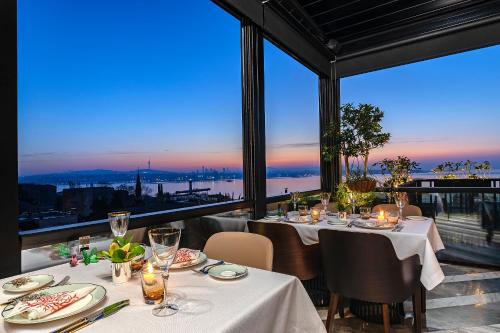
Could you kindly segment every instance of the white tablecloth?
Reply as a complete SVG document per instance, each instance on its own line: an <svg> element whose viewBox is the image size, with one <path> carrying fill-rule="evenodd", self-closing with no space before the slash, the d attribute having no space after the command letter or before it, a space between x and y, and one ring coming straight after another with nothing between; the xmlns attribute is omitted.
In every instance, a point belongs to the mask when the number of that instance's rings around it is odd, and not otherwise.
<svg viewBox="0 0 500 333"><path fill-rule="evenodd" d="M415 221L405 220L404 227L401 232L391 232L391 230L377 230L357 228L358 227L347 228L342 225L330 225L325 220L313 225L309 224L288 223L296 228L304 244L308 245L313 244L318 242L318 230L325 229L339 230L353 232L378 233L382 234L390 239L394 247L397 256L401 261L418 253L422 265L421 280L422 284L427 290L431 290L443 281L444 274L434 252L444 249L443 243L433 220L428 218L422 221ZM270 220L262 219L261 222L280 223L287 223Z"/></svg>
<svg viewBox="0 0 500 333"><path fill-rule="evenodd" d="M188 269L180 271L171 271L168 290L179 297L178 304L182 307L177 314L167 317L156 317L151 314L152 306L144 304L143 300L139 276L129 282L121 285L113 285L110 276L111 268L108 262L102 261L85 267L82 263L72 269L68 264L56 266L32 273L44 273L54 275L56 282L66 275L71 275L71 282L82 282L100 284L107 289L106 299L100 306L71 318L43 324L29 325L13 325L3 321L0 326L0 332L48 332L105 306L124 299L130 299L131 305L111 316L83 329L82 332L137 332L160 333L219 332L325 332L324 325L301 283L296 277L250 268L248 276L237 280L229 281L216 280L208 276L195 273ZM1 285L12 278L0 280ZM0 301L8 296L0 294Z"/></svg>

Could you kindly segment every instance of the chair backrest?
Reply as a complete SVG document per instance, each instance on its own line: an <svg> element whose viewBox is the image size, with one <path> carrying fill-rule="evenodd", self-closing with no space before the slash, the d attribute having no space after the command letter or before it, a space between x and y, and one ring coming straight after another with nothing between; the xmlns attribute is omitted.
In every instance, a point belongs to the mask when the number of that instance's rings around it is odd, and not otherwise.
<svg viewBox="0 0 500 333"><path fill-rule="evenodd" d="M330 202L328 206L328 211L335 213L338 212L338 207L336 202ZM323 205L321 203L317 203L319 204L314 205L314 208L321 209L323 209Z"/></svg>
<svg viewBox="0 0 500 333"><path fill-rule="evenodd" d="M273 271L285 274L297 276L301 280L308 280L317 276L321 268L321 252L318 244L309 245L305 245L302 241L297 231L293 226L283 223L268 223L264 222L248 221L248 228L251 233L262 235L268 238L272 241L274 252L273 267Z"/></svg>
<svg viewBox="0 0 500 333"><path fill-rule="evenodd" d="M267 238L263 236L244 232L220 232L211 236L207 241L203 251L210 259L216 259L247 266L271 271L273 262L273 246L271 241Z"/></svg>
<svg viewBox="0 0 500 333"><path fill-rule="evenodd" d="M418 206L412 205L405 205L403 208L403 215L406 216L422 216L422 212L420 208ZM378 212L382 210L385 211L397 211L400 209L394 204L381 204L374 206L372 210L374 212Z"/></svg>
<svg viewBox="0 0 500 333"><path fill-rule="evenodd" d="M418 254L401 261L396 256L395 251L390 240L383 235L377 234L321 229L319 233L319 237L328 289L333 292L349 298L372 302L384 303L401 302L408 298L420 286L419 282L421 267L419 261Z"/></svg>

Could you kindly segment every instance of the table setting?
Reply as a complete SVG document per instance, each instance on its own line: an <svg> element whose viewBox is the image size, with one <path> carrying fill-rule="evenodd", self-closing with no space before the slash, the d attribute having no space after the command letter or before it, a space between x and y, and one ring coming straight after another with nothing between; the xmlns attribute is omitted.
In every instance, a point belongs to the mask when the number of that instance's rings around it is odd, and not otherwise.
<svg viewBox="0 0 500 333"><path fill-rule="evenodd" d="M126 238L128 215L121 212L110 219L111 228L115 236L108 250L96 253L96 262L79 261L76 265L69 263L1 280L2 323L0 331L13 332L43 332L66 333L81 331L96 332L133 332L146 330L153 332L233 332L278 331L287 332L300 327L302 331L325 332L324 326L300 281L294 277L209 258L200 250L179 247L182 229L172 228L155 228L148 231L150 247L135 243Z"/></svg>
<svg viewBox="0 0 500 333"><path fill-rule="evenodd" d="M399 259L402 260L418 253L422 266L421 282L427 290L433 289L444 280L444 274L434 253L445 248L433 219L421 216L403 216L402 212L405 202L400 200L395 211L384 211L372 212L372 207L359 207L359 213L347 212L329 212L327 208L329 197L322 194L322 209L314 207L310 209L304 208L300 211L300 205L297 205L298 211L291 211L280 217L273 214L257 221L269 223L288 223L294 227L305 245L311 245L319 242L318 233L319 229L331 229L352 232L379 233L389 238Z"/></svg>

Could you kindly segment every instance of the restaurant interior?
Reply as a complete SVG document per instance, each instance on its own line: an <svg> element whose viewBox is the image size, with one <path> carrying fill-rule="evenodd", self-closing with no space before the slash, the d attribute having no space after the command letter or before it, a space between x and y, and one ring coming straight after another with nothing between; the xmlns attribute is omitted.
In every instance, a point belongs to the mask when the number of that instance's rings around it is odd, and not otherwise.
<svg viewBox="0 0 500 333"><path fill-rule="evenodd" d="M464 179L418 179L410 161L392 160L383 165L390 181L379 182L367 176L368 152L390 140L379 125L378 108L368 105L341 105L340 80L356 75L466 52L500 44L500 0L388 0L366 1L340 0L213 0L209 2L240 22L241 78L241 131L243 195L239 198L203 194L212 201L197 205L143 212L132 209L108 209L104 217L60 225L20 227L20 192L27 189L19 184L19 109L21 102L18 91L18 1L2 0L0 6L2 44L0 91L2 110L2 184L0 250L5 256L0 262L2 315L1 332L264 332L500 332L500 179L480 175ZM270 197L266 188L266 111L264 51L266 40L318 76L318 108L312 116L319 119L320 188L306 191L287 191ZM198 196L189 179L189 189L177 193L179 200ZM364 175L362 163L349 171L349 158L365 158ZM186 17L181 29L196 24ZM129 198L142 195L139 184ZM198 6L196 2L184 2L184 6ZM354 114L349 124L344 115ZM368 193L375 199L365 204ZM137 184L142 180L137 169Z"/></svg>

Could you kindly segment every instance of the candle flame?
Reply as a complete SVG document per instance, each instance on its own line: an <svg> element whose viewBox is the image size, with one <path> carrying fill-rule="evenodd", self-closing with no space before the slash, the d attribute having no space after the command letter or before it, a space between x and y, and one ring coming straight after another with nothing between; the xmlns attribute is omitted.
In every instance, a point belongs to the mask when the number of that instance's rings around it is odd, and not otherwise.
<svg viewBox="0 0 500 333"><path fill-rule="evenodd" d="M382 209L379 214L380 217L384 217L384 212Z"/></svg>
<svg viewBox="0 0 500 333"><path fill-rule="evenodd" d="M147 268L148 273L153 273L153 267L151 263L148 263Z"/></svg>

